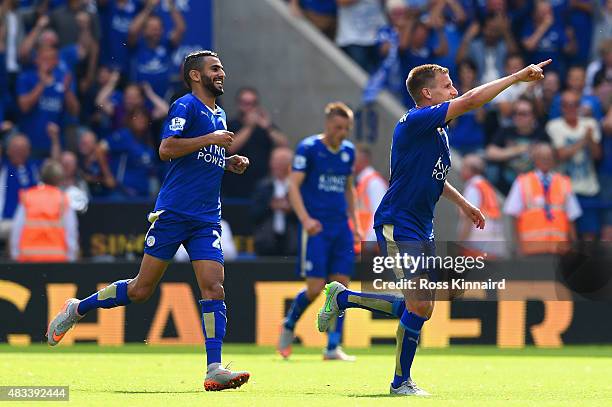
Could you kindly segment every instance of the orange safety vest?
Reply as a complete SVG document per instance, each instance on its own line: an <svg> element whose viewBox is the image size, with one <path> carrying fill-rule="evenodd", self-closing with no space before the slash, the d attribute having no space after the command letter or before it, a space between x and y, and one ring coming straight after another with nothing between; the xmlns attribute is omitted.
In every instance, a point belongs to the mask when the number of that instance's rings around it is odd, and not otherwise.
<svg viewBox="0 0 612 407"><path fill-rule="evenodd" d="M486 179L482 178L474 182L474 187L477 188L480 193L481 197L481 202L480 209L484 215L488 219L501 219L501 212L499 204L496 193L494 189L490 183Z"/></svg>
<svg viewBox="0 0 612 407"><path fill-rule="evenodd" d="M362 237L365 238L369 230L373 227L374 213L370 211L371 203L367 191L370 182L376 179L383 181L387 186L387 181L376 171L372 171L358 182L356 188L356 209L355 207L356 216L359 221L360 229L359 231ZM356 244L354 247L355 253L360 253L361 248L361 244ZM355 226L351 225L351 229Z"/></svg>
<svg viewBox="0 0 612 407"><path fill-rule="evenodd" d="M571 183L568 177L557 173L552 176L548 200L549 210L552 216L548 219L545 209L546 199L542 183L536 172L532 171L518 177L524 209L517 219L517 229L520 246L524 254L558 253L560 248L559 242L569 241L570 222L565 211L565 206L568 196L571 192Z"/></svg>
<svg viewBox="0 0 612 407"><path fill-rule="evenodd" d="M69 204L67 195L58 188L48 185L39 185L20 192L20 202L23 206L25 211L25 221L19 243L19 255L17 260L21 262L62 262L68 260L68 249L66 241L66 234L63 224L64 213Z"/></svg>

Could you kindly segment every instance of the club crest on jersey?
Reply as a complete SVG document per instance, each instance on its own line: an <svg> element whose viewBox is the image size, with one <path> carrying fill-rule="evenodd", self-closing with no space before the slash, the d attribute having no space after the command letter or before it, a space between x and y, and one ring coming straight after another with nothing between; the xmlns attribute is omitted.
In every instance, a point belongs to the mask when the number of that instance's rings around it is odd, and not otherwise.
<svg viewBox="0 0 612 407"><path fill-rule="evenodd" d="M350 157L348 153L346 152L342 152L340 156L341 160L346 163L347 162L349 161Z"/></svg>
<svg viewBox="0 0 612 407"><path fill-rule="evenodd" d="M437 179L435 180L443 181L445 180L450 169L450 164L447 165L442 162L442 157L440 156L437 161L434 167L432 174L432 178Z"/></svg>
<svg viewBox="0 0 612 407"><path fill-rule="evenodd" d="M183 118L177 117L173 117L170 122L169 129L172 131L181 131L184 129L184 125L187 121Z"/></svg>

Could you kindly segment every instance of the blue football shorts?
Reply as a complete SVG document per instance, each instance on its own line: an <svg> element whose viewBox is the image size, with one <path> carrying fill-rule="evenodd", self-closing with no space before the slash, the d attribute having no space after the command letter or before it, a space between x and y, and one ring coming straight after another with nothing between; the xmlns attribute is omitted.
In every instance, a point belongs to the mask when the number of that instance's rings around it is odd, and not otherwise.
<svg viewBox="0 0 612 407"><path fill-rule="evenodd" d="M354 272L355 255L353 245L353 235L347 221L340 222L322 222L322 231L314 236L308 236L307 232L300 226L298 231L299 235L297 272L300 277L305 278L322 278L326 279L330 274L341 274L351 277Z"/></svg>

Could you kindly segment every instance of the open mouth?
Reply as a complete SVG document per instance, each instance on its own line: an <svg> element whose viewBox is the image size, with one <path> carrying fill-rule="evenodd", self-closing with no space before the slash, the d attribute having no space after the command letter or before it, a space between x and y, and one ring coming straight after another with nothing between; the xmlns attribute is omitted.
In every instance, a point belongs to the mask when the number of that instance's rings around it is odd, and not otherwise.
<svg viewBox="0 0 612 407"><path fill-rule="evenodd" d="M222 87L224 82L223 79L216 79L212 81L214 82L213 83L218 86Z"/></svg>

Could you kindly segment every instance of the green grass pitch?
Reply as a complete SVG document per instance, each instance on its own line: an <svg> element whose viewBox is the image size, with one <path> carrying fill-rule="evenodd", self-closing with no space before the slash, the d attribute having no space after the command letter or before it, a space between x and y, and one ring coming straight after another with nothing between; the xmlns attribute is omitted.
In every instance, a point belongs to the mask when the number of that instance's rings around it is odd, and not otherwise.
<svg viewBox="0 0 612 407"><path fill-rule="evenodd" d="M232 361L232 369L248 369L252 375L250 382L240 389L213 393L204 391L202 386L205 357L203 347L148 347L144 345L128 345L115 348L84 344L71 347L48 348L42 345L23 347L0 346L0 385L70 385L70 402L43 405L106 406L272 406L462 406L612 406L612 346L570 347L559 349L542 349L500 350L493 347L458 346L442 350L420 349L413 367L414 380L434 396L427 399L389 397L388 388L394 364L394 347L381 345L354 351L358 358L357 363L323 362L319 349L296 349L291 361L284 361L274 354L273 349L248 345L225 345L224 362ZM33 405L25 402L3 402L2 405Z"/></svg>

